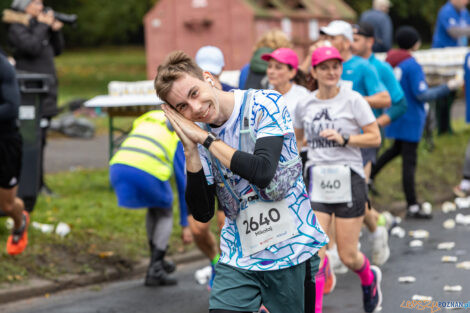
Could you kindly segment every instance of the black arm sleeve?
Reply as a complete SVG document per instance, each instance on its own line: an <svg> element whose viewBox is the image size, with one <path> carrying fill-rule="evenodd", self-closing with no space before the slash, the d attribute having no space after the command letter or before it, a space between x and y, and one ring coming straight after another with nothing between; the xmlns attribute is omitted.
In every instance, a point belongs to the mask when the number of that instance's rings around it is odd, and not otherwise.
<svg viewBox="0 0 470 313"><path fill-rule="evenodd" d="M187 172L187 185L186 190L185 197L188 207L189 212L193 215L194 219L201 222L207 222L214 216L215 204L215 184L208 186L206 178L202 168L198 173Z"/></svg>
<svg viewBox="0 0 470 313"><path fill-rule="evenodd" d="M14 68L10 65L8 61L4 56L0 56L0 119L2 123L6 120L13 120L18 117L18 110L20 103L20 94L18 85L16 79Z"/></svg>
<svg viewBox="0 0 470 313"><path fill-rule="evenodd" d="M268 186L275 174L280 158L284 136L269 136L257 140L255 144L254 154L251 154L237 150L233 156L231 161L230 168L234 173L247 180L251 183L260 188L264 188Z"/></svg>

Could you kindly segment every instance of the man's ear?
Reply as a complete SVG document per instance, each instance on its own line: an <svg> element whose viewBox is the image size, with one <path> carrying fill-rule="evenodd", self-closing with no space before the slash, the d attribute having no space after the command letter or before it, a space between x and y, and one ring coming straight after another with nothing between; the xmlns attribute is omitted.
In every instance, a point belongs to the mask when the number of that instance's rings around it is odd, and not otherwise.
<svg viewBox="0 0 470 313"><path fill-rule="evenodd" d="M203 76L206 82L210 83L213 88L215 85L214 79L213 75L209 72L205 71L203 74Z"/></svg>

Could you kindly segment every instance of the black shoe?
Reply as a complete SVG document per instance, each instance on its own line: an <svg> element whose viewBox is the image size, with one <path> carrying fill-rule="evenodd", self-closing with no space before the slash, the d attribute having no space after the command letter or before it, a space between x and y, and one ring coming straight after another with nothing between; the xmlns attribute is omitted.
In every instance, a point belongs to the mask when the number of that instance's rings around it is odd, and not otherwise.
<svg viewBox="0 0 470 313"><path fill-rule="evenodd" d="M370 266L371 271L374 275L374 279L371 285L367 286L362 286L363 292L363 303L365 312L370 313L379 311L381 308L382 299L381 286L380 287L381 282L382 274L380 269L376 266Z"/></svg>
<svg viewBox="0 0 470 313"><path fill-rule="evenodd" d="M175 272L176 268L176 264L174 262L167 260L163 259L163 268L165 271L165 272L169 274Z"/></svg>
<svg viewBox="0 0 470 313"><path fill-rule="evenodd" d="M164 257L166 253L166 250L160 250L153 248L151 255L151 261L147 273L145 280L145 286L168 286L177 284L177 279L168 276L168 270L173 270L174 272L176 266L171 262L165 262Z"/></svg>
<svg viewBox="0 0 470 313"><path fill-rule="evenodd" d="M433 217L432 213L428 213L424 212L422 207L420 206L419 210L415 212L411 212L408 208L406 215L407 218L424 219L432 219Z"/></svg>

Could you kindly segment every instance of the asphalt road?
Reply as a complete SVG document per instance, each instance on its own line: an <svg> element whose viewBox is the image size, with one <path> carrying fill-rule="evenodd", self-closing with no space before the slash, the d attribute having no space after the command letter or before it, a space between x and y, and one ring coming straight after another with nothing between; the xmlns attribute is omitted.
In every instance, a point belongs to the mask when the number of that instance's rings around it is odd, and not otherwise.
<svg viewBox="0 0 470 313"><path fill-rule="evenodd" d="M441 259L443 255L458 256L458 262L470 261L470 226L459 226L449 231L442 227L443 220L455 217L457 212L446 214L438 211L432 221L405 220L401 225L406 231L424 229L430 232L429 238L423 240L423 248L409 248L409 242L413 239L408 235L404 238L390 237L392 254L388 262L382 267L383 275L382 287L384 300L382 313L409 312L431 312L431 308L424 310L401 308L403 301L411 300L413 294L431 296L434 301L470 301L470 270L457 269L455 263L442 263ZM15 303L0 307L0 312L11 313L122 313L132 312L147 313L171 313L175 312L196 313L207 312L209 294L204 286L197 285L194 279L195 270L208 264L204 261L181 266L178 271L179 285L172 287L151 289L143 287L142 279L138 279L74 290L52 295L48 298L38 298ZM355 274L349 273L337 276L337 286L333 293L324 297L324 313L355 313L362 312L362 297L359 280ZM437 244L446 241L455 241L455 248L449 251L437 250ZM397 279L401 276L416 276L416 282L411 284L400 284ZM461 285L464 289L460 292L443 292L444 285ZM370 245L365 231L361 241L365 253L370 255ZM470 209L458 211L464 214L470 214Z"/></svg>

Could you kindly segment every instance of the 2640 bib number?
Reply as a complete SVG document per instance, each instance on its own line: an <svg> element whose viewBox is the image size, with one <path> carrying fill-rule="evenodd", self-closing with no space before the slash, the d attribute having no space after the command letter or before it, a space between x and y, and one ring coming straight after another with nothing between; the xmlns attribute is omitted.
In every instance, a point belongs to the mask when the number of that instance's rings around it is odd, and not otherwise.
<svg viewBox="0 0 470 313"><path fill-rule="evenodd" d="M241 244L243 257L251 255L278 243L296 236L298 233L294 219L286 200L275 202L269 202L257 201L248 203L247 207L241 210L236 219L236 223Z"/></svg>
<svg viewBox="0 0 470 313"><path fill-rule="evenodd" d="M264 213L260 213L258 221L258 223L252 215L252 218L251 216L249 221L245 220L243 221L243 225L246 225L246 234L248 234L252 231L254 232L258 230L261 226L265 225L269 226L270 222L274 222L274 223L279 221L281 217L279 211L275 208L271 208L265 216Z"/></svg>

